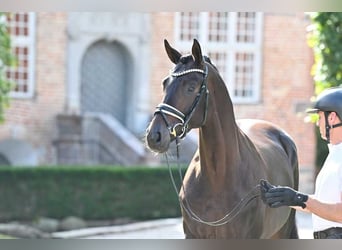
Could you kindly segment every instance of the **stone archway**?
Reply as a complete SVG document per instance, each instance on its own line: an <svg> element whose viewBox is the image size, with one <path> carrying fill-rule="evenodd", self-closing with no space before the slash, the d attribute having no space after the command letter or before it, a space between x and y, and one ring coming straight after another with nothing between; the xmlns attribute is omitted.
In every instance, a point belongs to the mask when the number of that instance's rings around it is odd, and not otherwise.
<svg viewBox="0 0 342 250"><path fill-rule="evenodd" d="M87 50L83 58L81 68L81 113L92 112L105 113L114 116L118 121L124 125L127 123L127 111L130 104L128 95L131 84L130 73L134 72L127 72L133 68L130 65L129 54L123 45L117 42L110 42L101 40L92 44Z"/></svg>
<svg viewBox="0 0 342 250"><path fill-rule="evenodd" d="M83 89L83 79L82 73L84 61L87 55L98 54L101 49L108 50L110 54L116 58L128 58L129 66L125 74L118 77L124 78L128 77L129 86L125 86L127 92L129 92L129 100L124 100L125 107L118 107L124 105L110 104L109 106L116 105L115 116L119 121L124 121L125 127L130 131L136 134L143 134L150 118L149 96L150 72L149 54L150 46L150 25L149 14L145 13L89 12L73 12L68 15L68 28L67 73L66 114L80 114L85 111L93 109L95 107L88 107L84 98L86 92L89 86ZM118 94L115 98L127 97L128 94L120 96ZM118 61L113 60L112 63L120 65ZM123 83L116 83L119 87ZM108 99L102 103L109 103ZM109 91L118 91L114 88ZM106 78L105 81L111 81ZM124 111L125 114L119 113ZM102 110L106 110L102 106Z"/></svg>

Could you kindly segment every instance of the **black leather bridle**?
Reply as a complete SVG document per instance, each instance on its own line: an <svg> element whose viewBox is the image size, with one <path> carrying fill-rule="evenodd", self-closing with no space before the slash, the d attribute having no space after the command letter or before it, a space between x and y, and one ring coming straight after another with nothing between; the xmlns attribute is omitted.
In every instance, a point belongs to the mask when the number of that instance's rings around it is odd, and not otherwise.
<svg viewBox="0 0 342 250"><path fill-rule="evenodd" d="M175 137L184 138L189 129L188 125L200 101L202 96L205 95L205 109L201 125L202 127L206 123L207 115L208 103L209 91L207 87L208 67L206 64L204 70L200 69L189 69L184 71L171 73L171 76L176 77L180 77L192 73L200 73L204 75L199 92L197 94L187 114L183 113L176 108L168 104L164 103L160 103L156 108L154 115L159 114L161 115L171 135ZM181 121L172 126L168 123L167 119L167 115L171 116ZM177 127L181 127L181 132L178 136L176 129Z"/></svg>

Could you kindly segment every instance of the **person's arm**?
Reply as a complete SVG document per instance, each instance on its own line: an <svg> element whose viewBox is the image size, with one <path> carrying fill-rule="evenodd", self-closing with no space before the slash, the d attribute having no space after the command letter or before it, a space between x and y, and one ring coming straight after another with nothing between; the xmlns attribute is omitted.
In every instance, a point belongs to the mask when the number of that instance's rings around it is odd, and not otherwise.
<svg viewBox="0 0 342 250"><path fill-rule="evenodd" d="M305 202L306 206L304 210L302 211L307 211L317 215L318 216L324 219L331 221L342 223L342 202L337 203L333 204L324 203L318 200L311 196L309 196L308 200ZM342 200L342 193L341 195L341 202Z"/></svg>
<svg viewBox="0 0 342 250"><path fill-rule="evenodd" d="M301 193L289 187L284 187L280 186L276 187L264 181L261 185L261 196L264 203L273 208L284 206L289 206L294 209L315 214L320 217L324 219L336 222L342 223L342 192L341 195L340 202L332 204L324 203L309 195Z"/></svg>

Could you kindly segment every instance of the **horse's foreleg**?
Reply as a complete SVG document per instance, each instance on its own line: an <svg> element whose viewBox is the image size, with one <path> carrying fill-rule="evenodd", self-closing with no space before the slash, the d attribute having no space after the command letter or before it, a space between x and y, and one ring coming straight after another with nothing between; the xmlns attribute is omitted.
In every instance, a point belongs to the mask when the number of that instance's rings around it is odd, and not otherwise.
<svg viewBox="0 0 342 250"><path fill-rule="evenodd" d="M196 238L191 232L185 221L183 221L183 228L184 234L186 239L192 239Z"/></svg>

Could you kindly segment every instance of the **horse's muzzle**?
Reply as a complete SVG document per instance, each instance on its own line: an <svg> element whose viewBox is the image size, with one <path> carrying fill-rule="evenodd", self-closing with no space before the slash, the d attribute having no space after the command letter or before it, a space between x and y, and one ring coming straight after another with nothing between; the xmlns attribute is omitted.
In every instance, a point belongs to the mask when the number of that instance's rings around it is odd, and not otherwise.
<svg viewBox="0 0 342 250"><path fill-rule="evenodd" d="M149 149L157 153L162 153L166 152L169 148L169 147L171 140L169 131L166 127L163 121L162 121L158 119L153 119L146 131L146 142Z"/></svg>

